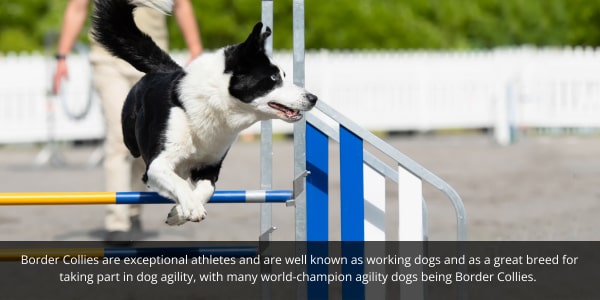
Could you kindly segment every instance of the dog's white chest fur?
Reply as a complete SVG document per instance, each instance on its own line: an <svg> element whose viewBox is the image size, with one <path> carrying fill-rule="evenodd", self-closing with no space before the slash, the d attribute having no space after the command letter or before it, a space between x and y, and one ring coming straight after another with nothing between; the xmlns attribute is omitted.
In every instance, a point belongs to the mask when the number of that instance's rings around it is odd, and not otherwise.
<svg viewBox="0 0 600 300"><path fill-rule="evenodd" d="M242 107L246 105L234 99L226 92L230 75L223 73L224 58L222 50L211 54L205 54L188 66L187 74L180 82L180 99L183 107L173 107L170 112L165 135L165 151L173 153L174 157L181 158L176 167L181 175L191 169L213 164L220 161L224 156L241 131L260 119L259 114L248 113L249 109Z"/></svg>
<svg viewBox="0 0 600 300"><path fill-rule="evenodd" d="M171 108L167 129L165 135L164 151L160 155L174 164L174 168L178 174L184 178L189 177L190 171L203 166L215 164L220 161L236 138L237 134L221 135L217 132L218 128L211 126L193 126L193 122L182 108ZM213 136L209 139L206 139L207 136Z"/></svg>

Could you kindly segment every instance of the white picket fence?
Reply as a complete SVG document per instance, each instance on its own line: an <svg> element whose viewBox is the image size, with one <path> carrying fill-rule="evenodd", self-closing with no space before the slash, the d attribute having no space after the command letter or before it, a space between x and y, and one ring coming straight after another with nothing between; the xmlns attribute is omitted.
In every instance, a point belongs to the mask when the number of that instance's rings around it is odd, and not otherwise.
<svg viewBox="0 0 600 300"><path fill-rule="evenodd" d="M510 128L600 128L600 51L593 49L546 49L518 48L475 52L434 52L422 51L412 52L390 51L359 52L355 51L313 51L306 54L306 87L330 105L366 128L379 131L428 130L458 128L495 128L497 141L507 143ZM85 56L73 56L69 58L71 77L63 97L49 96L53 60L37 54L0 55L0 143L42 142L51 139L62 140L95 139L102 138L104 130L98 98L94 96L90 112L82 120L75 120L65 111L81 112L89 99L90 69ZM274 57L292 77L292 58L290 53L279 52ZM274 131L291 132L291 125L276 120ZM183 52L173 55L180 62L187 57ZM248 130L257 132L258 125Z"/></svg>
<svg viewBox="0 0 600 300"><path fill-rule="evenodd" d="M43 142L51 140L81 140L98 139L104 137L104 125L98 99L95 95L90 98L92 102L88 113L80 119L77 118L85 109L91 90L90 66L86 56L73 56L68 58L69 68L69 81L64 83L62 96L52 96L51 91L51 78L55 65L54 60L39 54L25 54L19 55L11 54L6 56L0 56L0 144ZM73 116L66 113L71 112Z"/></svg>

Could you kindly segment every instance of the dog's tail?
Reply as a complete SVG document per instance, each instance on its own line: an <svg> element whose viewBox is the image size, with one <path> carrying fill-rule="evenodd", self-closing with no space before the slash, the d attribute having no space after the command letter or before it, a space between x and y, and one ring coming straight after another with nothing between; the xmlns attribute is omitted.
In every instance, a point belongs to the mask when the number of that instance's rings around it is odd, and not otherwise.
<svg viewBox="0 0 600 300"><path fill-rule="evenodd" d="M156 9L166 14L170 12L173 5L172 0L94 0L95 6L92 21L93 26L92 31L93 37L111 53L116 56L126 61L140 71L145 73L160 72L166 72L182 68L174 62L167 53L160 49L148 35L139 30L134 21L133 14L133 10L139 6L144 6Z"/></svg>

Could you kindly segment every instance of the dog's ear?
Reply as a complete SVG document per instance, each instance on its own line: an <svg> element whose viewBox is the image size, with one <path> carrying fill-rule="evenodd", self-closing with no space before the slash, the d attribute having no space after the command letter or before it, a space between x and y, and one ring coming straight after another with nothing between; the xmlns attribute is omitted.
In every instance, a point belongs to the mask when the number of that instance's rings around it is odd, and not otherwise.
<svg viewBox="0 0 600 300"><path fill-rule="evenodd" d="M270 27L266 26L265 29L265 31L261 33L260 38L259 44L262 46L262 50L264 51L266 43L267 38L272 35L272 31Z"/></svg>
<svg viewBox="0 0 600 300"><path fill-rule="evenodd" d="M271 29L267 25L264 32L262 30L263 26L263 22L258 22L254 27L252 31L246 40L246 41L242 43L243 46L248 53L265 52L265 46L266 40L272 33Z"/></svg>
<svg viewBox="0 0 600 300"><path fill-rule="evenodd" d="M268 59L265 52L265 44L266 40L272 33L271 29L267 26L265 27L265 31L262 31L263 27L263 22L258 22L253 28L253 30L245 41L237 45L228 47L225 52L226 58L226 72L243 68L247 68L250 66L261 63Z"/></svg>

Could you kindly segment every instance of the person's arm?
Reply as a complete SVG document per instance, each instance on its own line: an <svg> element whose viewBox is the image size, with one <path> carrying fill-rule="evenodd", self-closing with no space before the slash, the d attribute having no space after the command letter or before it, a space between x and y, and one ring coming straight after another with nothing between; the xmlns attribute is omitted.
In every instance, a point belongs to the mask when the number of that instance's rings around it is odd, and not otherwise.
<svg viewBox="0 0 600 300"><path fill-rule="evenodd" d="M70 52L75 42L85 23L89 1L90 0L70 0L65 10L61 33L58 46L57 59L57 64L53 79L53 93L56 94L60 91L60 86L62 78L68 78L68 69L65 58Z"/></svg>
<svg viewBox="0 0 600 300"><path fill-rule="evenodd" d="M189 0L174 0L174 14L182 33L188 49L190 53L190 61L201 54L203 50L200 33L195 17L192 5Z"/></svg>

